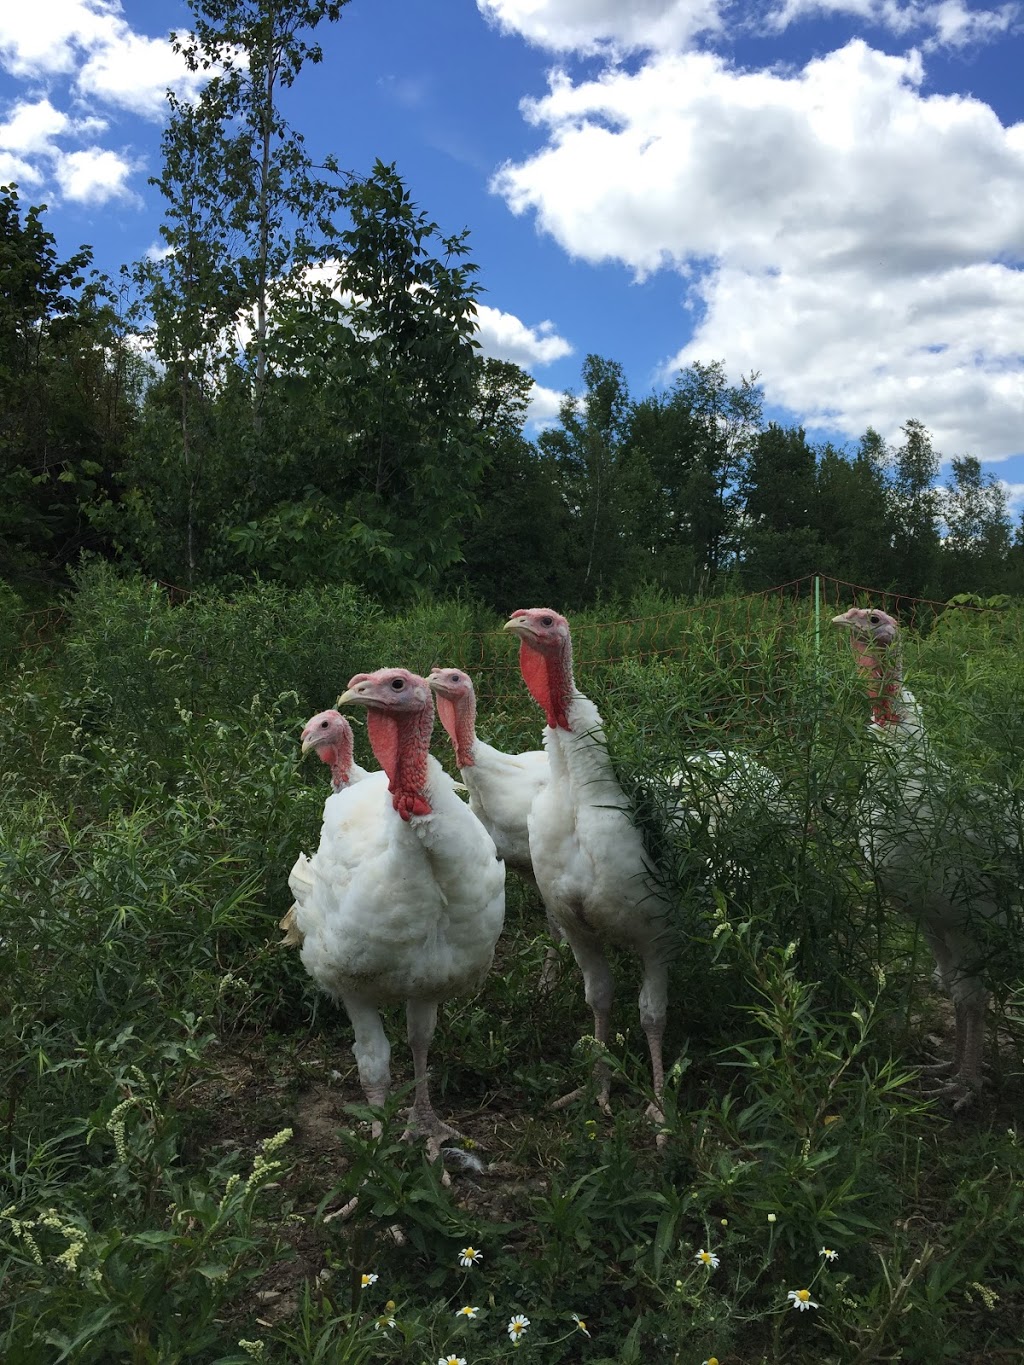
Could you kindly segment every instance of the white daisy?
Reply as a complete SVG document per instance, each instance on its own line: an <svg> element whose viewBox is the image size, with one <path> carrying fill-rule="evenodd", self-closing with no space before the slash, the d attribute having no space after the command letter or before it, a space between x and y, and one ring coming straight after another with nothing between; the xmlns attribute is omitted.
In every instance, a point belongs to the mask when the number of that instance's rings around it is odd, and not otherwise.
<svg viewBox="0 0 1024 1365"><path fill-rule="evenodd" d="M572 1319L575 1323L577 1328L581 1331L588 1337L591 1335L584 1320L576 1313L571 1314Z"/></svg>
<svg viewBox="0 0 1024 1365"><path fill-rule="evenodd" d="M378 1275L375 1273L363 1273L361 1276L361 1288L364 1289L373 1285L378 1279Z"/></svg>
<svg viewBox="0 0 1024 1365"><path fill-rule="evenodd" d="M530 1320L524 1315L518 1314L512 1316L508 1324L507 1331L514 1346L519 1346L522 1335L530 1325Z"/></svg>
<svg viewBox="0 0 1024 1365"><path fill-rule="evenodd" d="M720 1263L720 1258L712 1252L701 1249L696 1254L695 1259L697 1263L703 1265L711 1270L717 1269Z"/></svg>
<svg viewBox="0 0 1024 1365"><path fill-rule="evenodd" d="M802 1311L806 1311L811 1308L817 1309L819 1305L811 1299L810 1291L806 1289L788 1291L787 1297L795 1310Z"/></svg>
<svg viewBox="0 0 1024 1365"><path fill-rule="evenodd" d="M457 1317L464 1317L468 1319L472 1319L476 1318L478 1311L478 1306L464 1306L455 1312Z"/></svg>
<svg viewBox="0 0 1024 1365"><path fill-rule="evenodd" d="M819 1254L828 1262L832 1262L837 1260L839 1255L838 1251L825 1247L821 1247Z"/></svg>
<svg viewBox="0 0 1024 1365"><path fill-rule="evenodd" d="M471 1246L467 1246L462 1249L459 1254L459 1264L465 1268L468 1268L480 1262L483 1255L482 1251Z"/></svg>
<svg viewBox="0 0 1024 1365"><path fill-rule="evenodd" d="M467 1365L466 1359L453 1355L449 1355L438 1359L437 1365Z"/></svg>

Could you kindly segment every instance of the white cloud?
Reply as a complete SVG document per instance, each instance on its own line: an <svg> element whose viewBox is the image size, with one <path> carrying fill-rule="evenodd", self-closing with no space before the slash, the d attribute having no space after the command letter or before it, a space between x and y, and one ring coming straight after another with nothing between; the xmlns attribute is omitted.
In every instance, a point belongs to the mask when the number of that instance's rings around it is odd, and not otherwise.
<svg viewBox="0 0 1024 1365"><path fill-rule="evenodd" d="M134 198L126 183L135 167L116 152L96 147L90 147L79 151L59 154L56 160L55 172L58 185L67 199L93 205L101 205L115 199L130 199Z"/></svg>
<svg viewBox="0 0 1024 1365"><path fill-rule="evenodd" d="M66 198L84 203L101 204L113 199L130 197L126 183L135 166L119 153L93 145L67 152L58 141L93 136L106 128L104 121L93 117L73 119L53 106L46 97L33 101L22 101L14 105L6 121L0 125L0 180L11 178L35 187L52 177Z"/></svg>
<svg viewBox="0 0 1024 1365"><path fill-rule="evenodd" d="M56 155L58 148L56 140L59 136L92 136L106 129L104 120L91 117L73 120L56 108L45 97L34 101L20 101L12 107L8 118L0 126L0 146L7 152L30 154Z"/></svg>
<svg viewBox="0 0 1024 1365"><path fill-rule="evenodd" d="M90 49L110 41L118 25L124 26L124 21L119 19L120 5L99 0L36 0L36 3L7 3L0 11L0 59L14 76L24 77L71 72L77 64L79 49Z"/></svg>
<svg viewBox="0 0 1024 1365"><path fill-rule="evenodd" d="M552 425L558 421L560 408L564 398L564 393L535 383L531 391L526 416L526 425L535 430Z"/></svg>
<svg viewBox="0 0 1024 1365"><path fill-rule="evenodd" d="M34 187L41 183L42 178L37 168L24 160L0 148L0 185L6 185L14 183L22 186Z"/></svg>
<svg viewBox="0 0 1024 1365"><path fill-rule="evenodd" d="M518 33L534 44L552 50L591 53L608 46L625 50L678 48L684 46L698 34L718 31L721 27L719 12L721 0L476 0L481 13L504 31Z"/></svg>
<svg viewBox="0 0 1024 1365"><path fill-rule="evenodd" d="M93 51L79 72L76 81L78 92L153 118L161 118L167 112L166 93L170 87L183 97L192 98L202 83L199 77L188 72L182 59L164 38L150 38L134 33L125 26L114 41L104 44Z"/></svg>
<svg viewBox="0 0 1024 1365"><path fill-rule="evenodd" d="M126 21L117 0L36 0L35 4L10 1L0 9L0 61L13 76L25 79L59 75L72 76L74 89L79 96L97 99L151 117L161 117L165 110L165 92L169 86L188 97L202 85L201 78L189 72L182 58L174 53L166 36L152 38L136 33Z"/></svg>
<svg viewBox="0 0 1024 1365"><path fill-rule="evenodd" d="M556 333L554 323L546 320L531 329L516 316L479 303L476 308L478 323L476 338L484 355L510 361L526 369L549 364L572 354L573 348L570 343Z"/></svg>
<svg viewBox="0 0 1024 1365"><path fill-rule="evenodd" d="M901 36L916 33L924 33L923 45L926 49L945 46L956 48L992 40L1008 30L1019 10L1019 4L1007 3L996 9L969 9L964 0L938 0L934 3L921 3L917 0L902 4L892 0L784 0L767 15L767 28L778 32L803 19L844 15L855 17Z"/></svg>
<svg viewBox="0 0 1024 1365"><path fill-rule="evenodd" d="M997 458L1021 449L1024 414L1021 350L1024 318L1024 123L1005 129L989 106L971 97L920 95L924 66L919 55L888 56L855 41L796 72L738 71L713 54L664 55L633 73L613 69L578 85L556 72L547 97L524 105L527 118L546 131L546 145L527 161L504 166L493 182L515 213L531 212L571 255L593 262L618 261L640 276L669 265L688 277L696 334L671 363L724 358L733 372L760 369L768 400L856 436L869 423L894 430L911 415L931 426L938 448Z"/></svg>
<svg viewBox="0 0 1024 1365"><path fill-rule="evenodd" d="M969 9L965 0L906 0L763 0L746 0L745 5L723 0L476 0L482 15L504 31L517 34L550 51L589 54L604 51L682 52L699 38L720 35L726 28L739 33L780 32L801 19L848 16L900 35L915 33L924 35L924 46L962 46L991 39L1008 30L1020 7L1012 1L992 10Z"/></svg>

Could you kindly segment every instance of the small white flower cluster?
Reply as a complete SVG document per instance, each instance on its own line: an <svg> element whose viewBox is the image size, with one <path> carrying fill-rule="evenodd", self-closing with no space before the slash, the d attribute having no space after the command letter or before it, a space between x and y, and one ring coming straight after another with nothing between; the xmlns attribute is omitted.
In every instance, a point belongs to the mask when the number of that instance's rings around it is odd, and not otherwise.
<svg viewBox="0 0 1024 1365"><path fill-rule="evenodd" d="M75 1273L78 1268L78 1262L88 1243L87 1235L81 1228L63 1220L52 1207L38 1217L38 1225L56 1231L67 1240L68 1244L64 1252L55 1258L56 1262L70 1273Z"/></svg>
<svg viewBox="0 0 1024 1365"><path fill-rule="evenodd" d="M223 1211L234 1190L238 1187L241 1177L236 1173L230 1176L226 1182L224 1194L218 1206L220 1211Z"/></svg>
<svg viewBox="0 0 1024 1365"><path fill-rule="evenodd" d="M43 1266L43 1257L32 1230L42 1228L56 1232L67 1241L66 1249L54 1258L55 1263L72 1275L79 1270L79 1261L88 1244L88 1236L81 1228L65 1219L53 1208L46 1209L34 1219L18 1219L14 1217L15 1205L11 1205L0 1212L0 1217L9 1223L13 1234L19 1239L34 1262L39 1266ZM84 1278L90 1278L93 1272L89 1272Z"/></svg>
<svg viewBox="0 0 1024 1365"><path fill-rule="evenodd" d="M283 1163L278 1161L271 1161L266 1159L286 1144L293 1137L293 1130L287 1126L276 1134L260 1143L250 1176L246 1184L246 1192L250 1191L269 1176L282 1169Z"/></svg>
<svg viewBox="0 0 1024 1365"><path fill-rule="evenodd" d="M0 1217L7 1221L11 1227L13 1235L17 1237L25 1247L32 1259L37 1265L42 1266L43 1262L41 1253L31 1231L36 1225L35 1220L20 1220L13 1217L16 1205L11 1205L0 1213Z"/></svg>
<svg viewBox="0 0 1024 1365"><path fill-rule="evenodd" d="M106 1128L113 1138L118 1159L122 1165L126 1165L128 1161L128 1150L127 1146L125 1116L134 1106L136 1101L132 1098L128 1098L117 1105L112 1112L106 1124Z"/></svg>
<svg viewBox="0 0 1024 1365"><path fill-rule="evenodd" d="M265 1351L265 1343L262 1341L252 1341L244 1339L240 1339L237 1344L245 1353L255 1360L259 1361L263 1359Z"/></svg>

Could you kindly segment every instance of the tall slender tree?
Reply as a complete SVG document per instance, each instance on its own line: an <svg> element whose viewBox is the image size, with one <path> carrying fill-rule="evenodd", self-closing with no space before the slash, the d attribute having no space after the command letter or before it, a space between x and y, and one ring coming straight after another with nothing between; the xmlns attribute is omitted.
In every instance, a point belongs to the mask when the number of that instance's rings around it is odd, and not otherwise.
<svg viewBox="0 0 1024 1365"><path fill-rule="evenodd" d="M589 601L598 593L626 589L641 575L627 561L642 541L642 523L650 503L652 482L641 451L627 441L630 399L622 365L591 353L582 366L583 394L565 393L560 409L560 425L541 433L537 444L555 463L563 495L575 528L573 561L579 596Z"/></svg>
<svg viewBox="0 0 1024 1365"><path fill-rule="evenodd" d="M191 71L209 76L195 104L169 92L170 118L162 139L163 170L153 181L165 198L164 253L139 267L138 278L145 293L152 347L168 378L153 394L160 434L149 445L168 448L167 404L172 401L184 495L182 556L185 575L191 582L217 536L208 514L219 451L212 445L211 394L247 389L247 411L236 411L235 450L246 452L247 479L254 485L261 476L260 440L269 375L273 367L272 301L311 265L337 249L336 217L345 185L333 160L315 167L300 134L281 115L281 92L295 83L304 64L322 60L322 50L309 37L322 22L338 20L346 0L192 0L192 31L171 36ZM151 508L150 524L164 520Z"/></svg>
<svg viewBox="0 0 1024 1365"><path fill-rule="evenodd" d="M953 457L951 464L951 478L942 491L942 515L946 525L946 534L942 552L944 590L946 595L966 591L991 594L1002 589L1007 581L1007 568L1012 536L1006 490L992 474L983 474L980 461L974 456Z"/></svg>
<svg viewBox="0 0 1024 1365"><path fill-rule="evenodd" d="M918 596L937 590L936 577L940 544L939 512L940 496L935 484L941 458L934 450L929 430L918 420L910 419L903 426L904 441L894 452L890 475L891 508L894 525L892 545L893 555L893 581L899 591Z"/></svg>
<svg viewBox="0 0 1024 1365"><path fill-rule="evenodd" d="M816 458L802 428L785 428L773 422L755 438L745 481L743 544L744 581L753 586L761 587L794 579L819 568L819 538L813 525L815 496Z"/></svg>
<svg viewBox="0 0 1024 1365"><path fill-rule="evenodd" d="M695 453L687 484L692 539L700 578L696 586L700 591L712 585L720 571L736 562L744 486L753 447L761 428L763 396L755 373L741 378L739 384L729 384L723 361L707 363L695 362L679 375L673 386L673 399L687 412L694 429Z"/></svg>

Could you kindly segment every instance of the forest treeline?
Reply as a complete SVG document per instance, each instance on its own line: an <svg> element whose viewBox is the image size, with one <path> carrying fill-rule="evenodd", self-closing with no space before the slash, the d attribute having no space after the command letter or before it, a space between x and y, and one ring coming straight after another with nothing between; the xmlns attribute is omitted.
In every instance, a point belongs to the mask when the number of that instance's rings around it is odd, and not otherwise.
<svg viewBox="0 0 1024 1365"><path fill-rule="evenodd" d="M22 203L16 186L0 187L0 578L54 582L87 551L182 586L229 585L253 576L294 586L330 580L348 582L383 600L404 600L421 591L463 592L498 610L541 600L583 606L652 585L674 596L759 588L817 571L919 597L1024 592L1024 520L1014 529L1004 489L969 453L953 457L948 483L936 485L941 458L924 424L910 418L894 447L870 427L851 449L809 442L803 430L766 420L757 375L731 380L724 361L692 364L659 393L634 398L616 359L586 355L577 392L565 394L557 423L531 437L526 430L532 379L513 363L481 356L475 338L479 283L466 233L447 234L413 201L396 167L377 162L367 175L344 171L332 156L314 158L281 112L281 95L320 54L313 31L339 18L345 0L285 0L272 7L194 0L192 31L174 42L193 69L214 72L196 103L170 101L158 187L164 199L163 249L110 280L94 273L88 246L62 260L42 206Z"/></svg>

